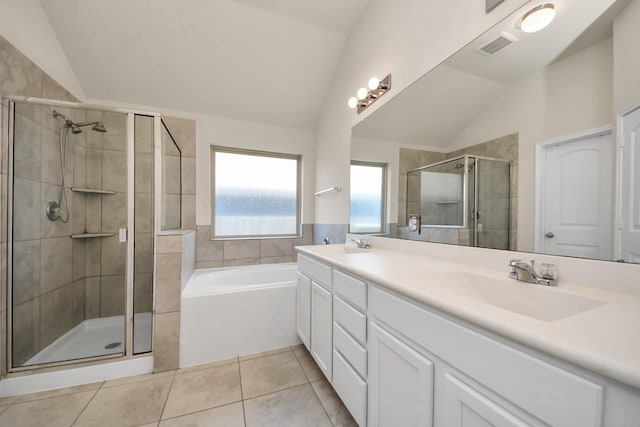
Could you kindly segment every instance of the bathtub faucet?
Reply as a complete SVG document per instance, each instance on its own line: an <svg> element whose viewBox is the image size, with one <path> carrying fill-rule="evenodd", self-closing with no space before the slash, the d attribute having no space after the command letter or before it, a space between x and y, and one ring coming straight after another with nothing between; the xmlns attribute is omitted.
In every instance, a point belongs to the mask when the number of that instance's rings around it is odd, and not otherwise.
<svg viewBox="0 0 640 427"><path fill-rule="evenodd" d="M368 239L360 238L352 238L351 240L356 244L358 248L370 249L371 248L371 244Z"/></svg>

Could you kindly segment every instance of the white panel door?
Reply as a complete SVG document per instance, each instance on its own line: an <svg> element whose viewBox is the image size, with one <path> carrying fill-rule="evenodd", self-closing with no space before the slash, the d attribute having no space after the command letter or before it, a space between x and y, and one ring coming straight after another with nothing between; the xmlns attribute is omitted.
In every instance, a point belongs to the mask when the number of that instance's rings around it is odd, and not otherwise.
<svg viewBox="0 0 640 427"><path fill-rule="evenodd" d="M369 348L369 374L368 379L369 387L368 392L369 398L368 427L418 427L433 426L433 376L434 367L431 361L385 330L375 323L370 323Z"/></svg>
<svg viewBox="0 0 640 427"><path fill-rule="evenodd" d="M619 125L620 145L619 152L620 178L618 194L619 223L618 228L618 248L615 258L629 262L640 263L640 105L620 118Z"/></svg>
<svg viewBox="0 0 640 427"><path fill-rule="evenodd" d="M305 346L310 350L310 333L311 311L311 283L310 279L303 275L298 273L297 287L296 292L296 328L297 334Z"/></svg>
<svg viewBox="0 0 640 427"><path fill-rule="evenodd" d="M541 225L542 252L549 254L608 260L612 259L612 232L611 211L613 174L611 133L555 144L544 148L544 171L542 175L543 203L544 207Z"/></svg>
<svg viewBox="0 0 640 427"><path fill-rule="evenodd" d="M311 347L310 352L329 381L332 381L332 357L333 353L332 342L332 328L333 324L332 313L332 294L322 286L312 281L311 286Z"/></svg>
<svg viewBox="0 0 640 427"><path fill-rule="evenodd" d="M491 399L463 382L452 374L447 372L444 376L442 387L443 392L441 413L443 426L450 427L520 427L541 426L544 424L531 420L527 422L498 404Z"/></svg>

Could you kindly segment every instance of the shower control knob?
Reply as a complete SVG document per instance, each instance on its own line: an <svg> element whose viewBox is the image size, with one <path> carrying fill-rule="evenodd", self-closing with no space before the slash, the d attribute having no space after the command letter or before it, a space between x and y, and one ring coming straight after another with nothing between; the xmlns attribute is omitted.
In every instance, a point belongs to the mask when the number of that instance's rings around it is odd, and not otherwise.
<svg viewBox="0 0 640 427"><path fill-rule="evenodd" d="M548 238L552 238L554 237L554 233L550 232L549 232L544 235Z"/></svg>

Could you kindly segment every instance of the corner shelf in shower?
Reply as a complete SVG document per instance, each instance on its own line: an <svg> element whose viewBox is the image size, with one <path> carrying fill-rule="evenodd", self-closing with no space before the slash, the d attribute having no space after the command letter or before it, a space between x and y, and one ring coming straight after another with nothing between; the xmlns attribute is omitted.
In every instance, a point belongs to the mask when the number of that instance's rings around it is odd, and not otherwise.
<svg viewBox="0 0 640 427"><path fill-rule="evenodd" d="M74 192L86 193L91 194L104 194L111 195L116 193L114 191L106 190L101 190L85 188L72 187L71 190Z"/></svg>
<svg viewBox="0 0 640 427"><path fill-rule="evenodd" d="M82 239L95 238L110 237L115 235L115 233L85 233L83 234L72 234L71 237L73 239Z"/></svg>

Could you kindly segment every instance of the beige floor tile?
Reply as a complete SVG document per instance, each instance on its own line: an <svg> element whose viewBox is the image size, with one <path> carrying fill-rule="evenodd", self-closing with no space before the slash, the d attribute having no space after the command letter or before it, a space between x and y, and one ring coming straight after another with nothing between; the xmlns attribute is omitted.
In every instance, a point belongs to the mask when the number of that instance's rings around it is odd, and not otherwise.
<svg viewBox="0 0 640 427"><path fill-rule="evenodd" d="M307 377L310 382L321 380L325 378L322 372L306 348L302 346L303 347L294 349L294 353L299 362Z"/></svg>
<svg viewBox="0 0 640 427"><path fill-rule="evenodd" d="M236 365L238 361L238 357L233 357L235 358L226 359L214 362L207 363L188 367L179 369L176 372L177 375L193 372L200 370L207 369L219 366L236 363Z"/></svg>
<svg viewBox="0 0 640 427"><path fill-rule="evenodd" d="M146 424L138 426L135 427L158 427L159 423L149 423L151 424Z"/></svg>
<svg viewBox="0 0 640 427"><path fill-rule="evenodd" d="M11 405L0 405L0 414L1 414Z"/></svg>
<svg viewBox="0 0 640 427"><path fill-rule="evenodd" d="M336 393L327 380L321 380L311 384L323 407L330 419L334 427L357 427L357 424Z"/></svg>
<svg viewBox="0 0 640 427"><path fill-rule="evenodd" d="M52 390L28 394L18 396L16 403L20 403L30 401L42 399L46 398L62 396L81 392L90 391L94 391L100 388L103 383L101 382L97 382L93 383L75 386Z"/></svg>
<svg viewBox="0 0 640 427"><path fill-rule="evenodd" d="M239 357L239 361L244 361L266 356L271 355L277 354L289 351L291 351L291 347L286 347L282 348L276 349L242 356Z"/></svg>
<svg viewBox="0 0 640 427"><path fill-rule="evenodd" d="M231 404L170 419L161 421L159 427L180 427L184 426L195 427L245 427L244 420L243 405L241 401Z"/></svg>
<svg viewBox="0 0 640 427"><path fill-rule="evenodd" d="M0 416L0 426L25 427L40 427L44 426L51 427L67 427L71 425L96 392L94 390L80 393L14 404L4 411Z"/></svg>
<svg viewBox="0 0 640 427"><path fill-rule="evenodd" d="M82 427L89 426L138 426L159 421L173 378L169 376L162 378L100 389L96 394L94 398L83 412L74 426Z"/></svg>
<svg viewBox="0 0 640 427"><path fill-rule="evenodd" d="M176 371L164 371L166 372L138 375L125 377L107 381L104 383L103 388L118 386L140 382L159 379L173 376Z"/></svg>
<svg viewBox="0 0 640 427"><path fill-rule="evenodd" d="M8 396L10 397L6 397L0 398L0 405L10 405L16 402L18 398L18 396Z"/></svg>
<svg viewBox="0 0 640 427"><path fill-rule="evenodd" d="M180 375L176 375L162 416L162 420L235 402L242 401L239 370L237 364L229 364L206 369Z"/></svg>
<svg viewBox="0 0 640 427"><path fill-rule="evenodd" d="M286 352L240 362L240 369L242 381L242 387L243 397L246 399L289 388L295 386L303 384L308 382L305 374L292 351Z"/></svg>
<svg viewBox="0 0 640 427"><path fill-rule="evenodd" d="M306 384L300 386L245 401L245 411L246 427L331 427L331 423L310 385Z"/></svg>

